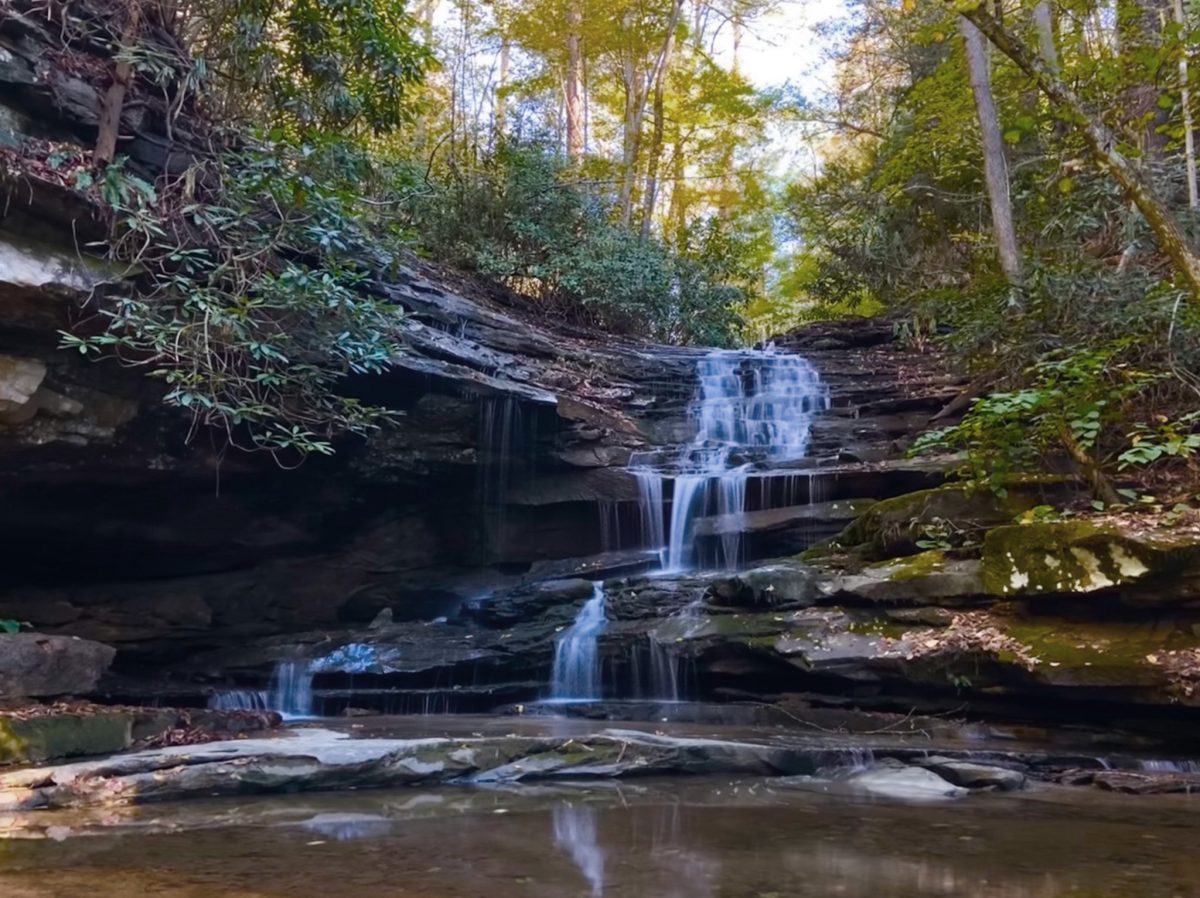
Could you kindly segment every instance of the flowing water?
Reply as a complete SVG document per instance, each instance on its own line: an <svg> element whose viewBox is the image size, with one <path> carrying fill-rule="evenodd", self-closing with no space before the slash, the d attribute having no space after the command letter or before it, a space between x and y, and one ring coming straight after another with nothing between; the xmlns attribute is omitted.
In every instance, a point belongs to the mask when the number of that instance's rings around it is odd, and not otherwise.
<svg viewBox="0 0 1200 898"><path fill-rule="evenodd" d="M591 700L602 696L602 676L600 656L598 650L598 639L606 624L604 585L599 581L593 584L593 596L585 602L571 627L564 631L557 641L551 682L551 699L558 701Z"/></svg>
<svg viewBox="0 0 1200 898"><path fill-rule="evenodd" d="M630 469L638 480L646 545L662 549L664 570L676 572L693 569L699 562L694 524L701 517L712 515L736 518L745 513L747 482L767 464L803 459L808 451L812 418L829 405L828 393L814 367L801 356L773 351L719 350L709 353L697 362L698 392L689 412L695 430L692 441L673 452L640 453L631 458ZM733 567L741 560L741 533L733 527L720 535L716 566ZM671 485L670 506L664 506L664 482Z"/></svg>
<svg viewBox="0 0 1200 898"><path fill-rule="evenodd" d="M915 805L792 791L766 780L693 779L568 787L548 785L509 790L444 788L187 802L174 805L9 817L0 821L9 834L0 871L0 894L8 898L125 898L147 895L180 898L725 898L1192 898L1200 894L1198 798L1113 796L1085 789L978 795L957 802Z"/></svg>

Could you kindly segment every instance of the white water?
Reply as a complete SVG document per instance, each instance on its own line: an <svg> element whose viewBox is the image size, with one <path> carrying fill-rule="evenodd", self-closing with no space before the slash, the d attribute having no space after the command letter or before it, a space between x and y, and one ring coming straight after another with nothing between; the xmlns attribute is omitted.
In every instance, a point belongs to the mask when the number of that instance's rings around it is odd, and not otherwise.
<svg viewBox="0 0 1200 898"><path fill-rule="evenodd" d="M829 406L828 394L815 368L801 356L772 351L715 351L708 354L697 362L698 394L689 411L696 430L691 443L678 449L664 464L660 456L642 454L631 459L630 469L638 481L647 544L664 550L663 569L673 572L686 571L697 564L694 523L704 515L739 516L745 512L747 480L763 463L802 459L808 451L812 418ZM719 566L734 567L741 558L741 534L735 531L721 534ZM664 481L672 482L669 526L662 528Z"/></svg>
<svg viewBox="0 0 1200 898"><path fill-rule="evenodd" d="M308 718L315 716L313 697L313 675L312 664L306 660L281 662L277 665L273 678L268 698L270 708L277 711L286 719Z"/></svg>
<svg viewBox="0 0 1200 898"><path fill-rule="evenodd" d="M551 699L562 701L597 699L601 697L601 667L598 649L598 637L606 625L604 588L602 582L596 581L593 586L593 596L583 605L572 626L563 632L557 642L552 676Z"/></svg>

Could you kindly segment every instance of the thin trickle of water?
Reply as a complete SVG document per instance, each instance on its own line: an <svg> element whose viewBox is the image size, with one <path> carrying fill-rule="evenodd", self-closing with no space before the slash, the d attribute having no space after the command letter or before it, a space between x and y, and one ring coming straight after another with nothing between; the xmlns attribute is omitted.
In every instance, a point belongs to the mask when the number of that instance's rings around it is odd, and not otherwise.
<svg viewBox="0 0 1200 898"><path fill-rule="evenodd" d="M593 595L582 607L572 626L563 632L557 641L552 675L551 698L557 700L584 700L601 698L602 691L600 657L598 651L598 638L606 623L604 586L598 580L593 586Z"/></svg>
<svg viewBox="0 0 1200 898"><path fill-rule="evenodd" d="M813 366L804 357L772 351L713 351L696 363L700 390L689 411L696 430L691 443L664 457L659 453L635 453L629 468L638 479L646 541L650 547L665 546L665 570L684 571L696 564L695 521L710 514L736 518L746 511L746 483L763 463L803 458L808 450L812 417L829 406L828 393ZM733 567L741 560L741 531L728 528L721 533L719 566ZM656 527L661 526L664 482L672 483L669 524L660 542Z"/></svg>
<svg viewBox="0 0 1200 898"><path fill-rule="evenodd" d="M213 693L209 696L208 703L209 708L220 710L270 710L270 705L268 693L261 690L221 690Z"/></svg>
<svg viewBox="0 0 1200 898"><path fill-rule="evenodd" d="M268 699L271 708L277 711L285 718L305 718L314 716L313 686L313 673L309 661L282 661L276 666Z"/></svg>

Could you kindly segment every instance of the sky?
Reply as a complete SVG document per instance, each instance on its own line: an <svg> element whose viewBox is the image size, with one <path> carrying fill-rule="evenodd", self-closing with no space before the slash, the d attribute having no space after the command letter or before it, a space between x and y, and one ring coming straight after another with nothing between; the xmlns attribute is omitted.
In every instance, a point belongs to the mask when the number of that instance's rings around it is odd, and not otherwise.
<svg viewBox="0 0 1200 898"><path fill-rule="evenodd" d="M816 93L806 87L814 82L828 84L832 68L824 56L829 44L814 31L817 26L842 17L846 13L845 0L783 0L776 9L755 24L743 44L740 62L743 72L759 87L778 86L789 81L806 89L805 93Z"/></svg>
<svg viewBox="0 0 1200 898"><path fill-rule="evenodd" d="M739 58L740 68L755 86L764 89L789 85L809 99L817 98L833 83L833 64L829 55L832 48L829 38L818 33L819 26L844 18L847 12L846 0L782 0L775 9L753 24L743 43ZM813 172L820 165L812 141L802 139L801 125L775 124L769 134L770 149L775 158L774 170L777 175L806 171Z"/></svg>

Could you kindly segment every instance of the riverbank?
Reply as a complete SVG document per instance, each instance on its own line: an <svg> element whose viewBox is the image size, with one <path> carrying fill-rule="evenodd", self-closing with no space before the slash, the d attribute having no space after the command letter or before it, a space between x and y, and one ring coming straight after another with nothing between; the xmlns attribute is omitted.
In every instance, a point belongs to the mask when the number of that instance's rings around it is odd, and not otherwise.
<svg viewBox="0 0 1200 898"><path fill-rule="evenodd" d="M970 731L934 738L927 732L834 734L782 728L671 724L632 724L616 727L588 720L555 718L522 719L451 717L361 722L326 721L280 729L257 737L149 749L72 763L15 770L0 775L0 811L11 813L73 808L98 808L221 796L444 785L495 788L553 781L607 781L654 776L769 776L797 787L836 788L853 793L922 800L960 797L974 790L1018 791L1031 782L1098 786L1110 791L1187 792L1200 788L1200 777L1193 762L1090 752L1061 741L1057 744L1005 741L999 732L989 741Z"/></svg>

